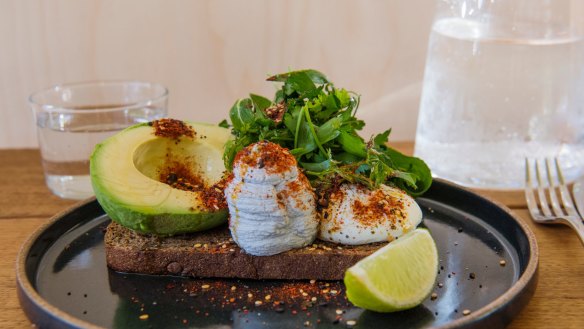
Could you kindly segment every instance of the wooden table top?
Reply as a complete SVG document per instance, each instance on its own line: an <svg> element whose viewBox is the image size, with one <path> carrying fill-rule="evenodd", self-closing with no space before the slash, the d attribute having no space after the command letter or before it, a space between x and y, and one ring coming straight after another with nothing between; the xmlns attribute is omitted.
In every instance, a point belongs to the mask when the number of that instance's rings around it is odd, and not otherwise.
<svg viewBox="0 0 584 329"><path fill-rule="evenodd" d="M4 305L0 314L0 328L26 328L32 326L19 306L16 293L15 262L20 246L31 233L55 214L75 204L75 201L63 200L51 194L44 183L38 150L26 150L0 150L0 298ZM534 296L526 308L514 319L509 328L584 328L584 248L576 236L569 228L562 226L542 226L533 224L529 217L522 191L503 192L491 191L477 191L481 194L506 205L528 224L535 233L540 250L539 271L539 283ZM397 143L393 145L406 153L411 153L413 143Z"/></svg>

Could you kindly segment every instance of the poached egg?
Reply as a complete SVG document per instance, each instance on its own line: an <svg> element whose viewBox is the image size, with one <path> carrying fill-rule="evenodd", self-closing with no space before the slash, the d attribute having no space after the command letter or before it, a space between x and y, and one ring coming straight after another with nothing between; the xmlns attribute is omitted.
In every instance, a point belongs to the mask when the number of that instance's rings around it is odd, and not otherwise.
<svg viewBox="0 0 584 329"><path fill-rule="evenodd" d="M413 198L400 189L381 184L378 189L372 190L357 184L343 184L336 190L330 193L328 204L321 212L321 223L318 238L325 241L349 245L357 245L392 240L415 228L422 221L422 211Z"/></svg>
<svg viewBox="0 0 584 329"><path fill-rule="evenodd" d="M229 227L233 239L245 252L258 256L266 256L305 246L313 242L317 234L319 221L316 210L316 198L310 183L303 173L299 171L296 160L287 150L274 143L266 142L259 142L248 146L238 153L233 162L233 179L226 185L225 194L230 214Z"/></svg>

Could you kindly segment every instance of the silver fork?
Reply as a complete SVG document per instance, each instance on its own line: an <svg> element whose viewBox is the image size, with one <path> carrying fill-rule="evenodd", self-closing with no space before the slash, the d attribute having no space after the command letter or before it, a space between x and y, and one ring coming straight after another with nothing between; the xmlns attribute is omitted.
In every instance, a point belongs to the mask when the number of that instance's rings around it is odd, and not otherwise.
<svg viewBox="0 0 584 329"><path fill-rule="evenodd" d="M553 176L549 158L544 159L547 179L547 185L543 179L538 159L531 161L525 158L526 178L525 194L528 208L532 218L535 222L543 224L555 224L559 223L567 225L573 228L577 233L583 245L584 243L584 222L576 210L572 198L564 180L558 159L554 157L555 168L557 179L557 183ZM535 196L530 166L533 166L535 170L537 197ZM558 200L556 189L559 190L560 197ZM539 205L536 201L539 200Z"/></svg>

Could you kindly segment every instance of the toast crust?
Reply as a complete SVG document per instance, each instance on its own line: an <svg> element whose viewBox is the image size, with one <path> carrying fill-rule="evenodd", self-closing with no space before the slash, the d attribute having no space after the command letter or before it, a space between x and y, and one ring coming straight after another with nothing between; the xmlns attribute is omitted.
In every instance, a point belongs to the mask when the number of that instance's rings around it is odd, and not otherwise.
<svg viewBox="0 0 584 329"><path fill-rule="evenodd" d="M114 271L155 275L175 275L205 278L277 279L287 279L342 280L346 270L360 260L382 247L386 243L379 243L357 246L341 245L318 240L312 245L271 256L254 256L246 253L234 243L226 225L199 233L170 237L163 237L139 234L112 221L107 228L105 237L106 264Z"/></svg>

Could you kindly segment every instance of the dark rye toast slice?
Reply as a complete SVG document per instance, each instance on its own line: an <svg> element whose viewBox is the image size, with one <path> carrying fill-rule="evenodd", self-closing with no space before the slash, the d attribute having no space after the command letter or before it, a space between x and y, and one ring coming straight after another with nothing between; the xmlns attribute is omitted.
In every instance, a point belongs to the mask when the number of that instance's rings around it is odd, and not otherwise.
<svg viewBox="0 0 584 329"><path fill-rule="evenodd" d="M171 237L163 237L139 234L112 221L105 235L105 244L107 265L115 271L156 275L176 275L206 278L278 279L342 280L346 270L360 260L382 247L386 243L379 243L357 246L341 245L318 240L312 245L271 256L253 256L246 253L233 242L227 225L198 233Z"/></svg>

